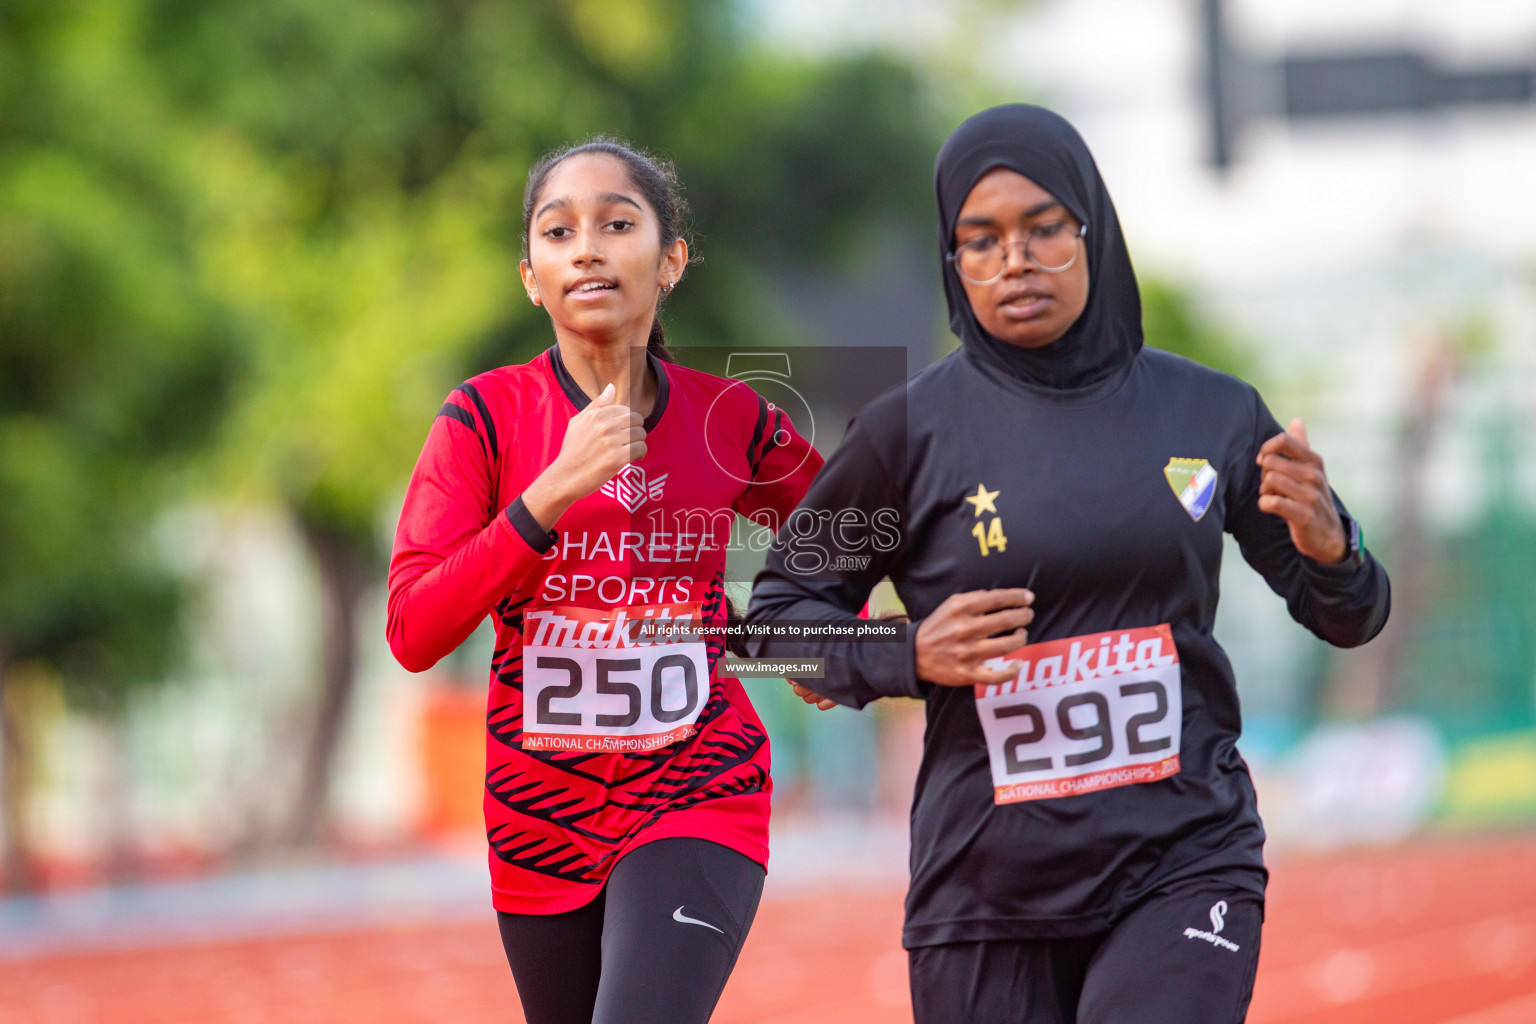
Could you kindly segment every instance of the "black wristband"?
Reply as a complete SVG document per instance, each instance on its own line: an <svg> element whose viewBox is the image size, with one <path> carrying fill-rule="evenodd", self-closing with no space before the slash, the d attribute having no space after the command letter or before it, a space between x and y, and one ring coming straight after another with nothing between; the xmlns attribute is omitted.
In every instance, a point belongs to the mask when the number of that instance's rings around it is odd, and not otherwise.
<svg viewBox="0 0 1536 1024"><path fill-rule="evenodd" d="M526 507L520 495L506 509L504 514L509 523L532 549L541 554L545 553L557 542L558 536L554 530L545 530Z"/></svg>

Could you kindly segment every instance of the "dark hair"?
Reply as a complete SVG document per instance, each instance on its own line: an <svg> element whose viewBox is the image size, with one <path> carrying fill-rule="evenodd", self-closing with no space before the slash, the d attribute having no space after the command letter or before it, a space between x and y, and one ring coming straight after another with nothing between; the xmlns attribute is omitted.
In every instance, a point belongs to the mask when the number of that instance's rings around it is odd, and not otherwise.
<svg viewBox="0 0 1536 1024"><path fill-rule="evenodd" d="M663 251L679 238L687 239L687 220L689 213L673 164L667 160L636 149L616 138L598 134L583 142L567 146L544 155L531 167L524 193L523 214L523 257L528 259L531 222L535 206L552 171L567 158L587 154L601 154L613 157L623 164L631 181L657 215ZM672 361L658 312L652 324L646 348L663 360Z"/></svg>

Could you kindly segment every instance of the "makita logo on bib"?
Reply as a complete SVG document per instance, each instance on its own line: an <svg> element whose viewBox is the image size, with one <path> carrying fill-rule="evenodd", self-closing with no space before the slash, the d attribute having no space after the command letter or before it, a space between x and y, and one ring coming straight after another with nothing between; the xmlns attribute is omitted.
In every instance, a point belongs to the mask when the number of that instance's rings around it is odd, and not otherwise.
<svg viewBox="0 0 1536 1024"><path fill-rule="evenodd" d="M579 649L640 647L672 640L674 632L695 632L703 628L699 605L694 603L652 606L632 609L642 614L632 617L629 609L609 610L566 607L535 609L526 614L524 643L529 646L547 646Z"/></svg>
<svg viewBox="0 0 1536 1024"><path fill-rule="evenodd" d="M992 684L985 692L990 695L1065 686L1115 675L1169 666L1178 663L1177 652L1167 624L1154 627L1115 631L1030 645L1006 656L1019 662L1021 667L1015 680L1005 684Z"/></svg>
<svg viewBox="0 0 1536 1024"><path fill-rule="evenodd" d="M1211 930L1207 931L1191 927L1185 929L1183 933L1186 938L1202 940L1236 953L1240 949L1239 945L1219 936L1224 927L1225 916L1229 908L1226 901L1222 900L1212 905L1209 911Z"/></svg>
<svg viewBox="0 0 1536 1024"><path fill-rule="evenodd" d="M637 464L632 463L627 465L601 486L601 492L613 498L633 514L648 500L660 500L668 474L664 473L648 481L645 470Z"/></svg>

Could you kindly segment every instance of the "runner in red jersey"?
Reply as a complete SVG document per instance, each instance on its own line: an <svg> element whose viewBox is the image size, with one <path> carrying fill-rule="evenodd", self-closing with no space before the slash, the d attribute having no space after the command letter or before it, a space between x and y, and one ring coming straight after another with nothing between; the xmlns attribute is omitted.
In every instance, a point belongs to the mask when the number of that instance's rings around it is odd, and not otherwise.
<svg viewBox="0 0 1536 1024"><path fill-rule="evenodd" d="M423 671L454 649L490 614L498 631L489 689L485 809L493 899L528 1021L705 1021L713 1009L755 912L768 857L769 740L740 683L715 671L725 648L725 551L736 513L775 529L799 501L823 461L782 412L744 385L671 363L654 311L687 266L687 245L678 233L679 203L670 167L605 139L548 156L533 169L524 203L529 252L522 273L531 299L550 312L558 343L528 363L484 373L455 389L435 420L407 491L390 567L388 636L403 666Z"/></svg>

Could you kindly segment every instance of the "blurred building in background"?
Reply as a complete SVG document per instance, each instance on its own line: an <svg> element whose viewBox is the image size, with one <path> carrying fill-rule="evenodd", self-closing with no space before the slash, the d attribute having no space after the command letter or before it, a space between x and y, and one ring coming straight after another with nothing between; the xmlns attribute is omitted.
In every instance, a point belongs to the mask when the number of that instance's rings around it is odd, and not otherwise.
<svg viewBox="0 0 1536 1024"><path fill-rule="evenodd" d="M1281 846L1388 840L1423 829L1536 822L1536 200L1536 105L1520 96L1519 70L1536 68L1536 6L1509 1L1176 0L598 2L553 5L293 4L259 15L232 3L123 2L88 13L4 5L12 64L0 173L0 284L18 295L0 336L0 502L17 544L55 544L37 525L68 500L128 508L146 525L121 543L180 583L183 654L117 701L90 701L70 679L109 636L62 641L80 598L39 626L21 615L85 571L0 557L0 668L10 860L21 830L41 882L212 866L319 847L359 855L435 842L479 854L487 634L421 677L395 666L383 641L382 565L405 477L443 393L473 372L531 357L552 339L516 286L521 178L539 151L603 129L673 155L696 211L702 257L667 315L678 346L898 346L914 371L953 346L943 324L928 168L947 129L984 104L1022 98L1054 106L1080 127L1109 181L1145 291L1149 338L1253 379L1281 421L1299 415L1394 579L1394 619L1379 641L1357 652L1333 652L1288 619L1282 604L1230 548L1217 633L1236 665L1263 811ZM748 684L774 738L778 828L819 821L877 830L904 815L922 731L918 705L815 713L774 680ZM70 418L122 368L176 382L142 402L148 449L166 426L149 413L205 393L149 493L90 490L113 478L57 441L107 424L93 453L122 435L105 400ZM1381 96L1327 106L1346 86L1285 90L1295 68L1348 68L1356 57L1402 73ZM1443 103L1413 85L1486 73L1494 95ZM29 466L54 451L84 482L51 498ZM186 352L213 354L179 379Z"/></svg>

